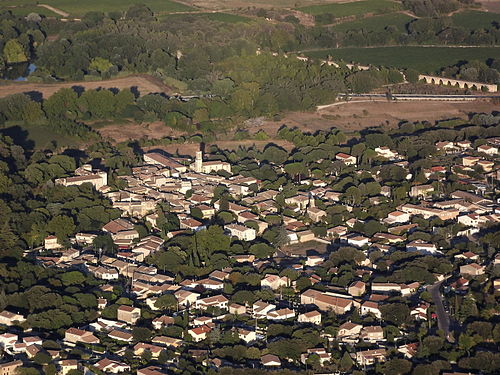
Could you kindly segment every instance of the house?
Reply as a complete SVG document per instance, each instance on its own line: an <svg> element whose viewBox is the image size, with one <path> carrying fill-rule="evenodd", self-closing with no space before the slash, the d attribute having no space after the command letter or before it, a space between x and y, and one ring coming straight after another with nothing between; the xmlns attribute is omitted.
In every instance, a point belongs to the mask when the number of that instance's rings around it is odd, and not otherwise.
<svg viewBox="0 0 500 375"><path fill-rule="evenodd" d="M447 220L451 220L455 219L458 215L459 211L455 209L447 210L443 210L421 206L409 204L405 204L400 207L401 211L408 213L411 215L423 215L424 219L428 219L436 216L437 217L444 221Z"/></svg>
<svg viewBox="0 0 500 375"><path fill-rule="evenodd" d="M201 299L196 300L195 303L195 308L203 310L205 310L210 307L216 307L220 309L227 309L228 305L228 299L222 295L217 295L215 296L209 297Z"/></svg>
<svg viewBox="0 0 500 375"><path fill-rule="evenodd" d="M134 355L139 356L141 356L145 351L149 351L152 355L153 358L158 358L161 352L164 348L156 345L147 343L139 342L133 347Z"/></svg>
<svg viewBox="0 0 500 375"><path fill-rule="evenodd" d="M167 347L177 348L181 346L183 342L183 340L171 337L165 336L157 336L152 339L152 343L157 343L163 345Z"/></svg>
<svg viewBox="0 0 500 375"><path fill-rule="evenodd" d="M8 348L12 347L17 341L18 339L18 335L10 333L2 333L4 334L0 334L0 346L5 349Z"/></svg>
<svg viewBox="0 0 500 375"><path fill-rule="evenodd" d="M336 160L342 161L345 164L349 166L352 165L356 166L357 162L357 161L356 157L345 153L339 153L335 155Z"/></svg>
<svg viewBox="0 0 500 375"><path fill-rule="evenodd" d="M162 315L162 316L155 318L152 322L153 327L158 330L164 327L171 325L173 325L175 321L174 318L166 315Z"/></svg>
<svg viewBox="0 0 500 375"><path fill-rule="evenodd" d="M347 321L349 322L346 322L340 326L337 333L337 337L340 341L345 342L353 343L357 342L360 333L363 327L363 326L359 324L353 323L351 321Z"/></svg>
<svg viewBox="0 0 500 375"><path fill-rule="evenodd" d="M63 247L61 244L59 244L57 237L53 235L48 235L44 240L44 248L48 250L59 249Z"/></svg>
<svg viewBox="0 0 500 375"><path fill-rule="evenodd" d="M376 147L374 150L377 154L378 157L381 157L387 159L391 159L389 160L395 159L399 156L397 152L390 150L391 149L385 146L380 146L382 147Z"/></svg>
<svg viewBox="0 0 500 375"><path fill-rule="evenodd" d="M383 221L389 225L394 224L401 224L406 223L410 221L410 216L408 213L400 211L394 211L389 213L387 217Z"/></svg>
<svg viewBox="0 0 500 375"><path fill-rule="evenodd" d="M405 245L406 246L406 250L409 251L414 251L419 252L425 254L429 254L433 255L437 254L441 254L441 252L437 250L436 246L434 244L423 242L425 241L419 240L415 240Z"/></svg>
<svg viewBox="0 0 500 375"><path fill-rule="evenodd" d="M200 294L188 290L182 289L180 289L176 291L175 290L174 295L177 299L180 306L186 306L195 304L198 299L200 296Z"/></svg>
<svg viewBox="0 0 500 375"><path fill-rule="evenodd" d="M104 372L111 373L115 374L127 371L130 371L130 366L126 364L117 361L111 360L107 358L103 358L94 365L97 369Z"/></svg>
<svg viewBox="0 0 500 375"><path fill-rule="evenodd" d="M366 289L366 284L363 282L359 280L354 282L348 287L348 293L352 296L358 297L363 295L365 293Z"/></svg>
<svg viewBox="0 0 500 375"><path fill-rule="evenodd" d="M207 228L199 221L193 218L183 218L179 220L179 225L180 229L186 229L195 231L199 231Z"/></svg>
<svg viewBox="0 0 500 375"><path fill-rule="evenodd" d="M125 322L131 325L135 325L136 322L140 319L141 315L141 309L137 307L134 307L125 305L121 305L117 310L117 320Z"/></svg>
<svg viewBox="0 0 500 375"><path fill-rule="evenodd" d="M194 342L199 342L207 338L207 334L211 331L211 328L206 325L202 326L201 326L194 328L188 330L188 334L192 337Z"/></svg>
<svg viewBox="0 0 500 375"><path fill-rule="evenodd" d="M66 375L72 370L78 370L79 368L78 361L74 359L66 359L64 360L60 360L57 364L58 369L59 367L59 374L62 375Z"/></svg>
<svg viewBox="0 0 500 375"><path fill-rule="evenodd" d="M306 323L318 325L321 325L322 317L321 313L315 310L313 311L308 312L301 314L299 314L298 317L297 321L300 323Z"/></svg>
<svg viewBox="0 0 500 375"><path fill-rule="evenodd" d="M355 358L357 363L361 366L370 366L380 362L385 362L387 353L385 349L372 349L374 350L369 350L357 352Z"/></svg>
<svg viewBox="0 0 500 375"><path fill-rule="evenodd" d="M237 315L241 315L246 313L246 307L235 303L234 303L230 305L229 306L229 313L232 314Z"/></svg>
<svg viewBox="0 0 500 375"><path fill-rule="evenodd" d="M409 343L411 344L406 344L401 346L397 348L398 352L402 353L406 358L410 359L414 357L417 353L418 349L418 343Z"/></svg>
<svg viewBox="0 0 500 375"><path fill-rule="evenodd" d="M0 324L1 324L9 326L16 325L22 323L27 319L22 315L10 312L11 311L3 310L5 311L0 312Z"/></svg>
<svg viewBox="0 0 500 375"><path fill-rule="evenodd" d="M315 207L309 207L307 210L307 214L312 221L314 222L318 222L320 221L327 216L327 213L325 211Z"/></svg>
<svg viewBox="0 0 500 375"><path fill-rule="evenodd" d="M379 309L378 304L377 302L369 301L365 301L361 306L361 315L366 315L370 313L374 315L381 320L382 316L381 312Z"/></svg>
<svg viewBox="0 0 500 375"><path fill-rule="evenodd" d="M125 342L129 343L133 341L133 336L131 332L125 330L121 330L115 329L108 333L108 337L114 340Z"/></svg>
<svg viewBox="0 0 500 375"><path fill-rule="evenodd" d="M310 198L308 194L299 194L285 199L285 204L295 207L299 211L304 211L308 206L313 207L314 207L314 200Z"/></svg>
<svg viewBox="0 0 500 375"><path fill-rule="evenodd" d="M87 344L97 344L100 342L98 338L92 334L92 332L87 331L71 327L65 331L65 336L64 340L68 343L75 344L79 342Z"/></svg>
<svg viewBox="0 0 500 375"><path fill-rule="evenodd" d="M368 327L363 327L363 328L360 333L360 338L367 342L375 343L376 342L384 340L384 332L382 327L380 326L366 326Z"/></svg>
<svg viewBox="0 0 500 375"><path fill-rule="evenodd" d="M281 367L281 362L279 358L279 357L276 356L271 354L267 354L261 357L261 362L264 367Z"/></svg>
<svg viewBox="0 0 500 375"><path fill-rule="evenodd" d="M246 227L238 224L229 224L224 227L225 230L229 232L231 236L236 236L239 240L244 241L253 241L256 237L256 233L255 229Z"/></svg>
<svg viewBox="0 0 500 375"><path fill-rule="evenodd" d="M485 267L481 266L476 263L472 263L466 265L460 266L460 274L465 275L473 276L477 276L481 275L485 273Z"/></svg>
<svg viewBox="0 0 500 375"><path fill-rule="evenodd" d="M372 282L371 287L371 291L374 293L382 293L382 294L386 293L390 294L391 293L401 293L401 287L399 284L386 282L382 283L376 282Z"/></svg>
<svg viewBox="0 0 500 375"><path fill-rule="evenodd" d="M252 305L252 309L253 317L257 319L261 318L265 318L269 312L276 309L276 305L268 303L261 301L257 301Z"/></svg>
<svg viewBox="0 0 500 375"><path fill-rule="evenodd" d="M261 280L260 285L261 283L261 288L269 288L273 290L277 290L283 287L287 287L290 286L291 282L289 278L285 276L279 277L281 276L270 274L268 274Z"/></svg>
<svg viewBox="0 0 500 375"><path fill-rule="evenodd" d="M105 225L103 226L102 230L109 233L113 235L115 235L120 232L126 231L130 231L134 229L134 225L130 222L128 220L122 219L117 219L109 222Z"/></svg>
<svg viewBox="0 0 500 375"><path fill-rule="evenodd" d="M14 360L16 361L12 361L0 364L0 374L3 375L13 375L17 374L17 368L22 366L23 362L19 360Z"/></svg>
<svg viewBox="0 0 500 375"><path fill-rule="evenodd" d="M302 353L301 356L301 362L305 364L307 360L311 355L315 355L319 357L319 361L320 365L322 365L326 362L331 360L331 354L326 351L326 349L322 348L314 348L310 349L307 349L306 353Z"/></svg>
<svg viewBox="0 0 500 375"><path fill-rule="evenodd" d="M81 185L85 183L89 183L93 185L97 191L107 185L108 180L107 177L107 173L103 171L97 171L93 172L90 165L90 171L88 174L71 177L59 178L55 180L55 184L59 185L68 186L77 186Z"/></svg>
<svg viewBox="0 0 500 375"><path fill-rule="evenodd" d="M420 185L412 186L410 192L410 197L415 198L424 198L430 195L434 192L434 188L431 184L427 184L425 185Z"/></svg>
<svg viewBox="0 0 500 375"><path fill-rule="evenodd" d="M480 159L479 157L467 156L462 158L462 165L465 167L472 167L478 163Z"/></svg>
<svg viewBox="0 0 500 375"><path fill-rule="evenodd" d="M266 316L268 320L283 320L290 319L295 317L295 311L292 310L288 308L283 308L285 309L273 310L268 312Z"/></svg>
<svg viewBox="0 0 500 375"><path fill-rule="evenodd" d="M370 243L370 239L367 237L360 235L356 233L352 233L347 236L347 243L350 245L360 248L364 246L368 246Z"/></svg>
<svg viewBox="0 0 500 375"><path fill-rule="evenodd" d="M343 314L350 310L353 305L353 301L349 299L335 296L320 292L313 289L309 289L301 294L301 304L305 305L310 304L316 305L321 311L333 311L338 314Z"/></svg>
<svg viewBox="0 0 500 375"><path fill-rule="evenodd" d="M240 329L237 329L238 337L242 340L246 342L247 344L256 340L256 332L254 331L247 330L242 328L238 328Z"/></svg>
<svg viewBox="0 0 500 375"><path fill-rule="evenodd" d="M492 156L498 154L498 148L484 144L485 145L478 146L477 149L478 152L486 154Z"/></svg>

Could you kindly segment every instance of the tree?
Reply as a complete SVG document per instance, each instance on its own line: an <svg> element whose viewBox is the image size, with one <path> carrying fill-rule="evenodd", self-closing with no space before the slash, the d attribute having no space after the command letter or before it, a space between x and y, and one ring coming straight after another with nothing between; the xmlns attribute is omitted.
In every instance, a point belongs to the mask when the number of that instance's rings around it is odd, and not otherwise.
<svg viewBox="0 0 500 375"><path fill-rule="evenodd" d="M28 61L26 54L22 45L19 41L15 39L11 39L6 42L3 51L3 53L7 63L10 64L22 63Z"/></svg>
<svg viewBox="0 0 500 375"><path fill-rule="evenodd" d="M412 364L410 361L403 359L395 358L386 362L384 366L383 365L384 370L383 371L384 375L404 375L410 373L410 372L412 368Z"/></svg>
<svg viewBox="0 0 500 375"><path fill-rule="evenodd" d="M163 310L169 310L174 309L177 305L178 302L176 298L173 294L164 294L159 297L158 298L155 303L155 307L156 307Z"/></svg>
<svg viewBox="0 0 500 375"><path fill-rule="evenodd" d="M86 279L85 276L81 272L77 271L70 271L72 272L67 272L63 274L62 273L61 279L62 283L66 286L75 285L82 285Z"/></svg>
<svg viewBox="0 0 500 375"><path fill-rule="evenodd" d="M351 357L347 351L345 351L340 361L340 369L345 372L347 372L351 370L354 364L354 363Z"/></svg>
<svg viewBox="0 0 500 375"><path fill-rule="evenodd" d="M384 320L392 323L399 327L400 326L408 322L410 318L410 311L409 307L405 304L399 303L394 303L390 304L385 304L380 307L381 313Z"/></svg>
<svg viewBox="0 0 500 375"><path fill-rule="evenodd" d="M149 340L150 339L152 335L152 331L150 329L143 327L134 327L132 331L133 339L136 341L141 342L145 342Z"/></svg>

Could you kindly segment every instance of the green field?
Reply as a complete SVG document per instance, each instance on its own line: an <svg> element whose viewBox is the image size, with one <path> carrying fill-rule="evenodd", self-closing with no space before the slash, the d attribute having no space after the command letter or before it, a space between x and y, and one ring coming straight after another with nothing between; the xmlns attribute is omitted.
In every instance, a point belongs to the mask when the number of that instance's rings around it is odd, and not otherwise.
<svg viewBox="0 0 500 375"><path fill-rule="evenodd" d="M48 9L34 5L26 5L22 6L18 6L13 8L9 8L9 9L14 15L21 16L26 16L31 13L36 13L43 16L50 17L55 17L60 18L61 16L53 12Z"/></svg>
<svg viewBox="0 0 500 375"><path fill-rule="evenodd" d="M251 21L250 18L238 15L226 13L194 13L192 14L171 14L163 16L162 19L178 19L185 18L183 19L196 18L204 18L209 20L214 21L229 23L235 23L242 22L246 23Z"/></svg>
<svg viewBox="0 0 500 375"><path fill-rule="evenodd" d="M485 12L477 11L467 11L465 12L460 12L453 15L452 18L454 25L462 27L468 29L472 29L489 28L495 23L500 24L500 14L494 13Z"/></svg>
<svg viewBox="0 0 500 375"><path fill-rule="evenodd" d="M318 51L312 51L304 53L305 55L316 58L325 58L332 55L333 60L343 60L346 62L354 62L364 64L368 64L401 68L412 68L422 73L433 73L446 66L453 65L461 61L469 61L474 60L485 61L490 58L500 58L500 47L484 47L470 48L448 47L409 47L400 46L396 47L358 48L342 48Z"/></svg>
<svg viewBox="0 0 500 375"><path fill-rule="evenodd" d="M196 9L180 3L170 0L79 0L43 0L38 3L46 4L62 10L68 13L72 16L81 16L88 12L93 11L109 12L116 11L124 11L136 4L146 4L151 10L157 14L164 14L191 11L195 11ZM30 5L36 6L37 0L6 0L0 2L3 7L9 6Z"/></svg>
<svg viewBox="0 0 500 375"><path fill-rule="evenodd" d="M399 30L404 31L406 24L413 20L413 18L407 15L398 13L392 13L390 14L370 17L359 20L348 22L341 23L337 25L333 26L333 29L340 32L344 32L350 30L358 30L362 29L366 31L382 31L386 27L390 25L396 26Z"/></svg>
<svg viewBox="0 0 500 375"><path fill-rule="evenodd" d="M312 15L331 14L336 18L360 15L370 13L379 13L388 12L400 9L400 5L399 4L389 0L367 0L363 1L358 1L349 3L335 4L315 5L298 8L298 10Z"/></svg>

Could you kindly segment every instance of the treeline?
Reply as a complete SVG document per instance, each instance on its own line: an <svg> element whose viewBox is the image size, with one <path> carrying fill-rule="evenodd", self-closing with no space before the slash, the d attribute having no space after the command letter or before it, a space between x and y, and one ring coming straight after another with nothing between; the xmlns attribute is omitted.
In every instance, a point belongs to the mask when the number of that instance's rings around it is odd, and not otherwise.
<svg viewBox="0 0 500 375"><path fill-rule="evenodd" d="M475 4L475 0L402 0L403 6L419 17L430 17L448 14L464 7L470 6Z"/></svg>
<svg viewBox="0 0 500 375"><path fill-rule="evenodd" d="M444 68L442 71L442 75L446 77L451 77L469 81L482 82L495 84L500 83L500 60L492 60L488 64L477 61L473 61L468 63L463 63Z"/></svg>
<svg viewBox="0 0 500 375"><path fill-rule="evenodd" d="M472 30L455 24L450 17L438 17L432 18L428 17L413 20L402 27L401 26L389 25L380 31L376 31L362 28L356 28L336 35L339 43L342 47L351 46L411 45L420 44L470 45L477 45L494 46L498 44L500 40L500 30L498 24L493 24L489 27L484 29L480 28Z"/></svg>

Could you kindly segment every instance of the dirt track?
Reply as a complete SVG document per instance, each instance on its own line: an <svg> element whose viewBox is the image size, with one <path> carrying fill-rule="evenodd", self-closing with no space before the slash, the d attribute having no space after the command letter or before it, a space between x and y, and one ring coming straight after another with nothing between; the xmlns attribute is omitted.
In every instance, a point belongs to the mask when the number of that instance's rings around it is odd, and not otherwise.
<svg viewBox="0 0 500 375"><path fill-rule="evenodd" d="M5 85L0 85L0 97L4 97L10 95L18 93L41 93L45 99L49 97L62 88L81 87L86 89L109 88L123 89L126 88L135 88L142 95L159 92L166 93L172 92L171 88L163 84L160 80L145 74L140 75L135 75L107 80L99 81L68 82L54 83L41 83L21 82L11 83L4 81Z"/></svg>

